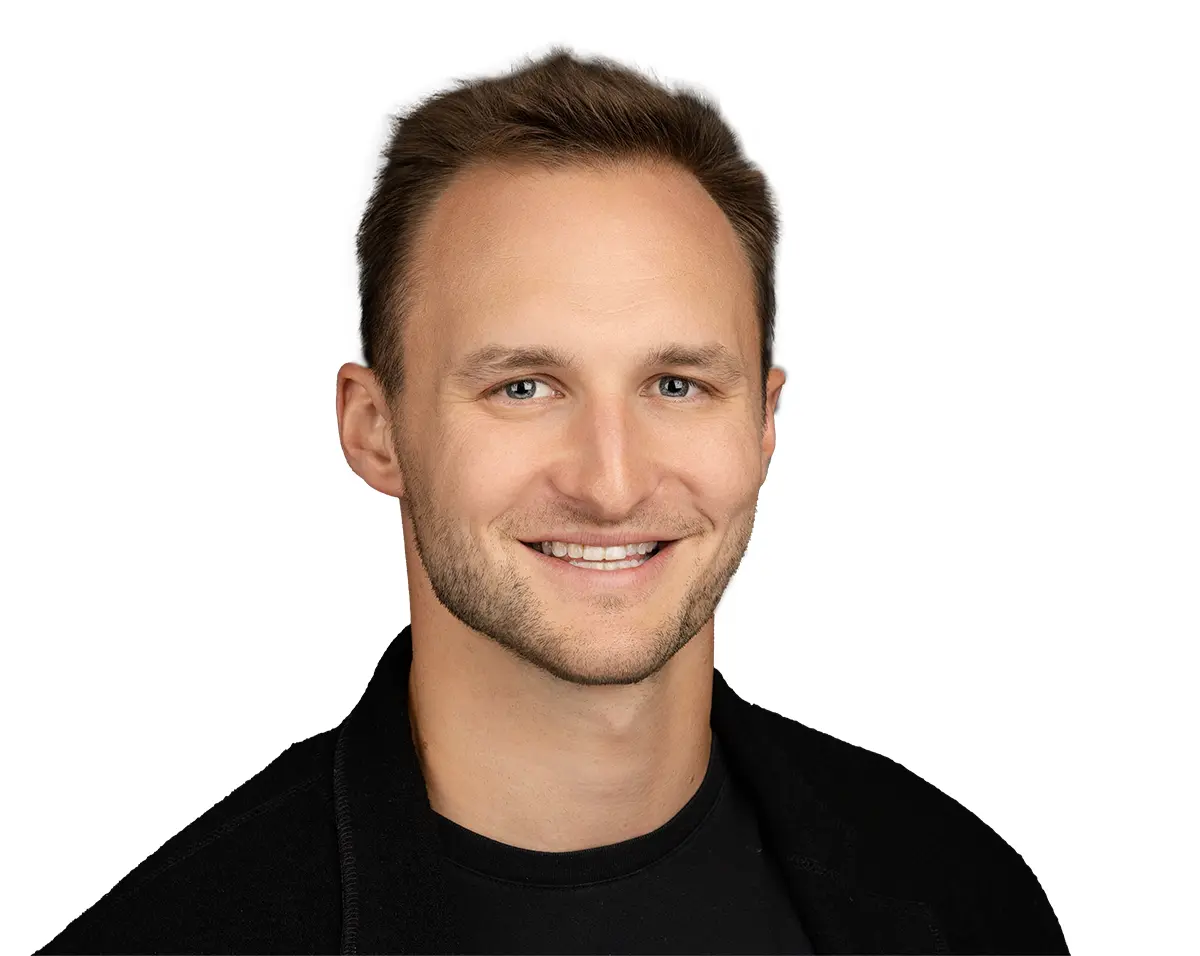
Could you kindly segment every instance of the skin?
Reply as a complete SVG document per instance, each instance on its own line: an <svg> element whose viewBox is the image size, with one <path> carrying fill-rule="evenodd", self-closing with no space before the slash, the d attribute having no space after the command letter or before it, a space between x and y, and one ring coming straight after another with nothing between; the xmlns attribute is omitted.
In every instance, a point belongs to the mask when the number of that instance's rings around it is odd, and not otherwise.
<svg viewBox="0 0 1200 956"><path fill-rule="evenodd" d="M746 550L775 442L774 413L786 373L771 368L763 428L752 271L724 214L694 177L672 167L641 165L600 171L575 168L547 171L508 164L477 167L459 175L437 202L417 241L418 304L404 331L408 379L395 421L372 370L349 362L337 374L337 411L342 449L351 468L372 488L400 500L414 652L409 684L409 715L432 809L464 827L513 847L558 852L608 845L652 832L673 817L696 793L709 763L715 609ZM652 588L590 592L564 587L520 541L544 529L670 529L677 550ZM449 374L463 354L489 342L556 345L583 357L579 372L531 367L466 386ZM664 341L723 343L741 359L746 376L734 385L718 385L693 368L643 367L642 354Z"/></svg>

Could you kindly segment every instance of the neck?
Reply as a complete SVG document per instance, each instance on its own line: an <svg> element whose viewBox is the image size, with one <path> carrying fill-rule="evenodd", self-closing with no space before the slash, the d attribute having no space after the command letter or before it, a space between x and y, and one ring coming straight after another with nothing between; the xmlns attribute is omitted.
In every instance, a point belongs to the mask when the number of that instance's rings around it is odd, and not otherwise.
<svg viewBox="0 0 1200 956"><path fill-rule="evenodd" d="M713 633L711 621L658 672L636 685L582 686L565 682L529 665L492 641L477 634L424 641L413 629L413 661L409 679L409 716L431 806L439 814L472 831L507 845L557 853L608 845L649 833L668 822L698 790L709 763Z"/></svg>

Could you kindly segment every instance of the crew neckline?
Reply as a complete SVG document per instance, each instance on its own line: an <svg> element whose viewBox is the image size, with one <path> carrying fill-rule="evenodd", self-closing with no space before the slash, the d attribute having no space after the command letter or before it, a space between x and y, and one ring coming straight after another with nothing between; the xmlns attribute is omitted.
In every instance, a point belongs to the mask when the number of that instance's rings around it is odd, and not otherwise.
<svg viewBox="0 0 1200 956"><path fill-rule="evenodd" d="M452 864L498 880L520 883L559 886L586 884L628 876L666 856L683 845L715 809L725 789L728 777L718 738L713 730L708 764L704 777L695 793L673 817L651 832L612 844L570 851L541 851L509 845L475 832L433 811L446 860Z"/></svg>

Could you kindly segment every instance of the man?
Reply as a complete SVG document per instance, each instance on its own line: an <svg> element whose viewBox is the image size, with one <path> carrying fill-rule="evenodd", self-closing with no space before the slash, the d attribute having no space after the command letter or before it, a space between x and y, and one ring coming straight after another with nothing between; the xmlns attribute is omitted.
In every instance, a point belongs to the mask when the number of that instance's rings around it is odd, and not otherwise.
<svg viewBox="0 0 1200 956"><path fill-rule="evenodd" d="M714 611L746 551L775 443L774 417L786 374L773 365L775 215L766 182L713 107L692 94L669 91L614 63L556 51L508 76L469 83L429 100L397 123L359 234L364 365L339 369L336 402L342 448L350 467L373 488L400 501L412 620L386 651L360 703L339 727L297 744L152 855L40 952L826 953L1067 953L1066 943L1046 896L1020 856L971 812L895 763L740 700L714 669Z"/></svg>

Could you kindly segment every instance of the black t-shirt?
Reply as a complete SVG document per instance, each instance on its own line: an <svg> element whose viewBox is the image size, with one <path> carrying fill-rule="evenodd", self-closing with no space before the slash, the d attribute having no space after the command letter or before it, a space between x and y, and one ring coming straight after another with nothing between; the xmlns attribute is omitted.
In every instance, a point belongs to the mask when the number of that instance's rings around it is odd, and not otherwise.
<svg viewBox="0 0 1200 956"><path fill-rule="evenodd" d="M707 774L691 800L670 820L651 833L611 845L568 852L544 852L515 847L486 838L436 813L450 890L459 914L464 953L593 954L705 954L813 954L777 867L763 847L754 810L727 773L717 736L713 733Z"/></svg>

